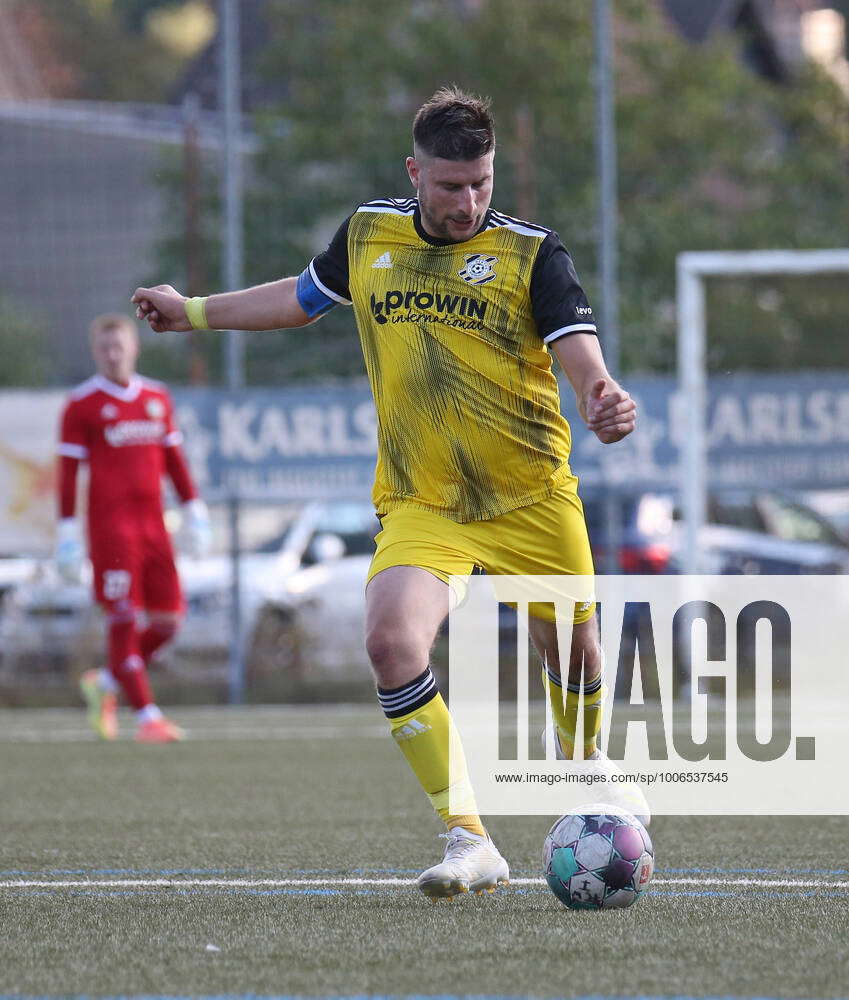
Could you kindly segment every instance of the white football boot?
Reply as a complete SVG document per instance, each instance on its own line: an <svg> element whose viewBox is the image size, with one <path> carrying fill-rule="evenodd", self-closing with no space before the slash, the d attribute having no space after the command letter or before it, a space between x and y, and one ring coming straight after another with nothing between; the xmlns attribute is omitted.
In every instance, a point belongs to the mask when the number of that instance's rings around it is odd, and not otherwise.
<svg viewBox="0 0 849 1000"><path fill-rule="evenodd" d="M455 895L472 891L479 894L485 891L493 893L498 885L509 885L509 866L490 838L477 835L461 827L457 827L446 833L439 835L447 840L443 861L421 873L417 882L418 888L431 899L445 898L450 899Z"/></svg>
<svg viewBox="0 0 849 1000"><path fill-rule="evenodd" d="M632 782L612 782L611 776L624 773L620 767L598 749L583 763L587 768L605 777L605 782L592 785L594 792L598 792L599 801L609 804L627 812L636 817L647 828L651 821L651 811L645 795L639 786ZM556 760L568 760L563 750L556 727L552 726L548 731L541 734L544 751L546 746L546 735L553 740Z"/></svg>

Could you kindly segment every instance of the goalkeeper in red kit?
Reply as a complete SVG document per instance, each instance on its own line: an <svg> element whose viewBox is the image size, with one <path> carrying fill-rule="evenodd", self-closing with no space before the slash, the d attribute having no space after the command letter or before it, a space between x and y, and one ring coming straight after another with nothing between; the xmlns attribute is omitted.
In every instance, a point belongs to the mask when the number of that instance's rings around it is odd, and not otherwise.
<svg viewBox="0 0 849 1000"><path fill-rule="evenodd" d="M135 373L139 344L136 326L129 317L117 314L98 317L91 325L90 342L97 373L73 390L62 414L60 439L59 518L56 558L58 569L68 580L79 580L84 558L83 533L75 516L77 472L80 462L88 462L87 527L95 597L104 609L108 625L108 669L85 671L80 686L88 707L90 724L104 740L117 736L116 697L120 690L137 715L137 741L160 744L179 740L184 733L154 704L146 667L153 653L176 634L184 608L172 547L164 522L161 490L163 472L168 474L182 503L185 536L192 554L202 555L211 537L206 506L198 496L180 446L181 436L174 423L172 400L164 386ZM147 617L142 630L140 611Z"/></svg>

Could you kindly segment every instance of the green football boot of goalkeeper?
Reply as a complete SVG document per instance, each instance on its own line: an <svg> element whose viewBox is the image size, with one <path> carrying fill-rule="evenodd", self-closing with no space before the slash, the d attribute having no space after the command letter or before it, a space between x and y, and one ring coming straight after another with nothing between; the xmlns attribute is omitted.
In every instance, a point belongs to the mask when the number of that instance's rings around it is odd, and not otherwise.
<svg viewBox="0 0 849 1000"><path fill-rule="evenodd" d="M100 684L99 671L95 669L91 669L84 672L80 679L80 690L87 706L87 718L89 725L101 739L109 741L116 740L118 733L117 710L117 698L113 692L103 690Z"/></svg>

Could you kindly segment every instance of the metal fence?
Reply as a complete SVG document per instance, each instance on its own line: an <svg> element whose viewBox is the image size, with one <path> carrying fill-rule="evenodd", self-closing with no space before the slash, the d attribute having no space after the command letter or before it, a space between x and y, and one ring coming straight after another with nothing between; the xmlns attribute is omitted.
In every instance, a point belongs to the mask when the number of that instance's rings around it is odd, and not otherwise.
<svg viewBox="0 0 849 1000"><path fill-rule="evenodd" d="M81 380L90 371L85 332L92 317L106 311L128 311L129 296L137 285L153 278L184 284L185 274L161 275L156 246L170 235L183 233L184 218L169 218L163 180L168 170L181 165L189 145L200 158L205 170L217 171L221 142L218 115L191 106L135 105L90 102L0 101L0 261L0 305L5 316L15 315L45 332L50 351L45 374L49 383L62 385ZM253 140L249 136L240 143L243 154L253 149Z"/></svg>

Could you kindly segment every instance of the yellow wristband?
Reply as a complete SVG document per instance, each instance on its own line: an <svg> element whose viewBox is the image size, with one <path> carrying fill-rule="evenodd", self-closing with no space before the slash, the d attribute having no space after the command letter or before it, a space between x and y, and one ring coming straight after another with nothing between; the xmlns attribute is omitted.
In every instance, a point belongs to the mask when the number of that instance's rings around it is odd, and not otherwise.
<svg viewBox="0 0 849 1000"><path fill-rule="evenodd" d="M198 330L204 330L209 328L206 312L206 307L207 297L194 297L186 300L185 305L185 310L187 318L192 328Z"/></svg>

